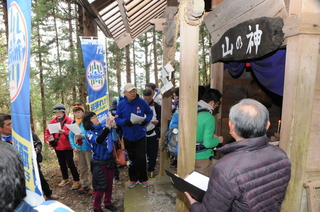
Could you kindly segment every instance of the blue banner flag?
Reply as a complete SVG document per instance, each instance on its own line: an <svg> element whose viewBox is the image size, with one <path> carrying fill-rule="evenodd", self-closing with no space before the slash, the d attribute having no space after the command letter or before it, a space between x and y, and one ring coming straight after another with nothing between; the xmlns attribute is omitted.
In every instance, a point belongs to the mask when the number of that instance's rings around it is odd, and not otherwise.
<svg viewBox="0 0 320 212"><path fill-rule="evenodd" d="M38 196L38 205L44 200L42 193L36 161L36 157L31 137L30 114L30 49L31 15L31 0L8 0L8 26L9 30L8 49L8 63L10 87L11 113L12 111L12 128L13 144L17 149L19 151L22 158L24 167L27 193L31 192Z"/></svg>
<svg viewBox="0 0 320 212"><path fill-rule="evenodd" d="M89 105L90 111L91 111L96 113L101 124L104 126L106 125L106 119L108 111L109 105L107 90L106 74L104 66L104 60L105 46L103 40L90 37L92 38L81 38L82 50L86 75L87 89L88 87Z"/></svg>

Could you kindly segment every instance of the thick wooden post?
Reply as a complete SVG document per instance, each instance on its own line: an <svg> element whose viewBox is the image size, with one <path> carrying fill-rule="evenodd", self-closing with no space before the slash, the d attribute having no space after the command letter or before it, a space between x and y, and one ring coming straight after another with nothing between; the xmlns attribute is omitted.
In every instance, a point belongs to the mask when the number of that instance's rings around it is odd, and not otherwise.
<svg viewBox="0 0 320 212"><path fill-rule="evenodd" d="M159 174L162 179L164 176L167 176L165 172L165 169L169 170L169 161L170 161L165 149L164 148L165 134L168 128L168 122L171 118L172 104L172 91L167 91L169 92L164 93L162 97L161 120L161 135L159 148L160 152L160 169ZM163 54L164 54L163 58L168 58L167 54L170 54L172 47L163 46L163 50L164 48ZM166 64L170 61L163 61L163 64ZM163 182L162 181L162 180L157 182L159 183ZM166 37L162 38L165 39L165 38Z"/></svg>
<svg viewBox="0 0 320 212"><path fill-rule="evenodd" d="M319 1L309 0L304 0L300 1L290 1L289 19L297 20L296 27L297 33L287 38L287 47L284 92L283 98L282 121L280 140L280 147L284 149L290 158L292 165L292 169L291 178L284 201L282 205L282 210L287 212L298 211L301 207L303 188L303 183L310 180L311 172L319 174L319 165L307 160L309 154L312 149L319 149L319 108L319 101L317 97L319 93L319 48L320 36L318 22L320 15ZM317 152L311 160L319 161L319 153ZM310 15L314 18L307 19ZM311 168L310 164L313 164Z"/></svg>
<svg viewBox="0 0 320 212"><path fill-rule="evenodd" d="M211 77L210 84L211 88L213 88L219 90L222 94L223 96L223 78L224 76L223 63L219 62L211 65ZM216 121L216 128L215 135L216 133L219 137L221 134L222 128L222 124L221 115L222 117L221 109L223 106L223 100L222 103L220 105L220 111L219 113L215 115Z"/></svg>
<svg viewBox="0 0 320 212"><path fill-rule="evenodd" d="M184 9L187 5L186 0L180 3L179 11L180 27L180 45L181 51L180 77L179 100L179 137L178 160L178 176L184 177L194 169L195 163L195 151L196 135L197 109L198 83L198 63L199 27L198 25L194 26L189 25L186 21L187 14L186 14ZM177 194L176 212L188 211L189 203L186 197L183 193L179 192Z"/></svg>

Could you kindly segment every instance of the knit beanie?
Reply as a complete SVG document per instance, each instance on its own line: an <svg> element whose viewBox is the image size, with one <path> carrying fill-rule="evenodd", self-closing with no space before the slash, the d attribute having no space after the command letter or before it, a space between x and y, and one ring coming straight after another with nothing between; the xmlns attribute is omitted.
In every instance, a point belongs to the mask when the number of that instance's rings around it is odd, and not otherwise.
<svg viewBox="0 0 320 212"><path fill-rule="evenodd" d="M55 105L53 111L53 113L58 112L64 112L65 114L65 110L66 110L64 105L60 103L59 103Z"/></svg>

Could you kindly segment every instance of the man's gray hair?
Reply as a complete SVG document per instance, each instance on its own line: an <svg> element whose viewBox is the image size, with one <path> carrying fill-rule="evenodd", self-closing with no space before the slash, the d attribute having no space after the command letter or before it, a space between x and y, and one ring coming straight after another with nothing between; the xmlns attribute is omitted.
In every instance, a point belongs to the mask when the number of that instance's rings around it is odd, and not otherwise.
<svg viewBox="0 0 320 212"><path fill-rule="evenodd" d="M243 138L250 138L259 137L265 135L267 131L267 124L269 120L269 113L266 107L257 101L252 99L243 99L238 103L231 108L229 114L229 118L233 123L235 127L235 131L237 135Z"/></svg>

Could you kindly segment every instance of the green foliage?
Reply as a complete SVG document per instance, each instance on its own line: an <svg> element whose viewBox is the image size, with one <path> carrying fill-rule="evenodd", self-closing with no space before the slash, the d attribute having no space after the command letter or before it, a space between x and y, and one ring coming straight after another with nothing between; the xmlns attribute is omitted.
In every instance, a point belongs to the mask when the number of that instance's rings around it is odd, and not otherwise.
<svg viewBox="0 0 320 212"><path fill-rule="evenodd" d="M8 69L7 65L8 61L7 60L7 46L4 34L4 31L0 36L0 83L0 111L3 112L10 112L10 98L8 73Z"/></svg>

